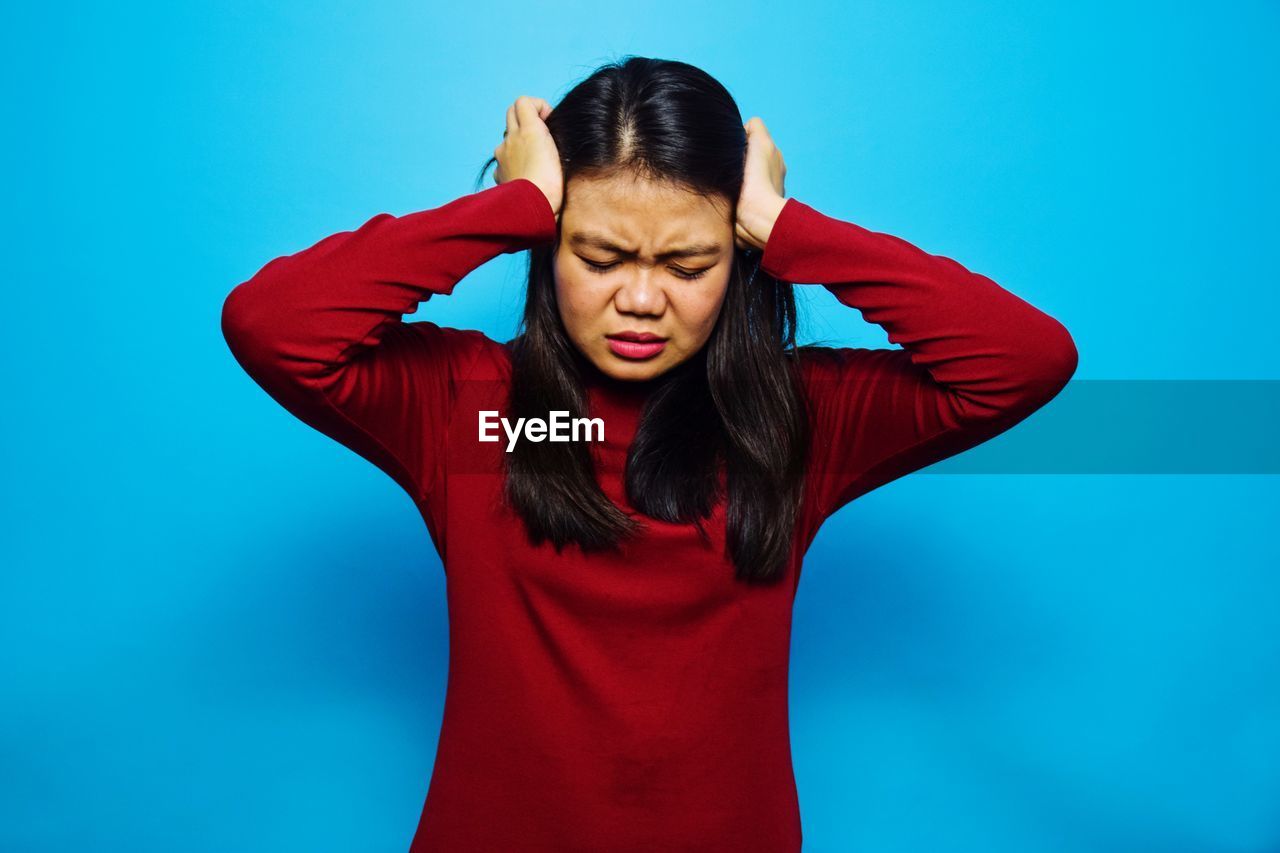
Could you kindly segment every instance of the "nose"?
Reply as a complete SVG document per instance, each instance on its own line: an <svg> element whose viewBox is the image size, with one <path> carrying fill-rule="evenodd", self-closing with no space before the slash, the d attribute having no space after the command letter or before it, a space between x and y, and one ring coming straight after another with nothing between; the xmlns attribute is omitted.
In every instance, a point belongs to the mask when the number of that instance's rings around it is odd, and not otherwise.
<svg viewBox="0 0 1280 853"><path fill-rule="evenodd" d="M615 306L620 313L640 315L661 315L665 309L667 296L657 277L661 274L653 267L637 266L619 287L614 296Z"/></svg>

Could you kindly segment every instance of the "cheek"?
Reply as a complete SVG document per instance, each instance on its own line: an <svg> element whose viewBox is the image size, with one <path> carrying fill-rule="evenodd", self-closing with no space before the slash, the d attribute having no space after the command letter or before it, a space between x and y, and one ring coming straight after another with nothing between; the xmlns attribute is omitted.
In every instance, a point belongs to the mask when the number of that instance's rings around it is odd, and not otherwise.
<svg viewBox="0 0 1280 853"><path fill-rule="evenodd" d="M592 282L583 279L579 274L556 272L556 297L562 321L571 334L587 330L599 320L601 310L593 296Z"/></svg>
<svg viewBox="0 0 1280 853"><path fill-rule="evenodd" d="M686 304L685 314L691 331L704 341L709 336L719 317L727 290L727 281L716 287L711 287L694 295Z"/></svg>

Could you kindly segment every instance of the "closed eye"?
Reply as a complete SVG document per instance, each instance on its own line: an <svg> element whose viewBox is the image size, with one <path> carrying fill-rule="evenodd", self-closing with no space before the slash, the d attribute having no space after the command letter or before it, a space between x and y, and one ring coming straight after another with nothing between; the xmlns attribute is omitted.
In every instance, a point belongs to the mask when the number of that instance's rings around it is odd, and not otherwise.
<svg viewBox="0 0 1280 853"><path fill-rule="evenodd" d="M694 271L690 271L684 270L678 267L670 267L673 273L679 277L686 280L695 280L701 278L708 272L710 268ZM598 274L602 274L617 266L618 262L614 262L607 264L598 264L584 258L582 259L590 271Z"/></svg>

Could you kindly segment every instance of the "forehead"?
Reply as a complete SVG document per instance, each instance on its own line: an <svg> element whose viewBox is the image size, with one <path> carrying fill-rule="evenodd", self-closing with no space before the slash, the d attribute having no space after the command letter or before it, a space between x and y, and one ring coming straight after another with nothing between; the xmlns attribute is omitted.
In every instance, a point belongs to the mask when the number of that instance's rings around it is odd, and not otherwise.
<svg viewBox="0 0 1280 853"><path fill-rule="evenodd" d="M583 232L606 236L629 245L657 250L676 242L724 242L733 235L728 203L718 196L707 198L675 184L624 174L589 178L576 176L567 183L561 221L563 235L570 238Z"/></svg>

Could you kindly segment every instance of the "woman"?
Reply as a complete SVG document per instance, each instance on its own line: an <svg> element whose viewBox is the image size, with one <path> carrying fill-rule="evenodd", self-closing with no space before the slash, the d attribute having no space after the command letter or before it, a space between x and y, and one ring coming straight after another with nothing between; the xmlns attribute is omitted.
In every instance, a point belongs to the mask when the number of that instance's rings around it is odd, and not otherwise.
<svg viewBox="0 0 1280 853"><path fill-rule="evenodd" d="M862 493L1002 433L1052 398L1075 372L1077 352L1064 326L983 276L895 237L830 217L784 194L782 157L758 117L744 124L730 93L705 73L684 63L633 57L598 69L557 104L522 96L508 109L493 187L405 216L382 215L267 265L231 292L224 305L223 332L242 368L293 414L380 466L414 498L444 563L450 619L450 670L437 758L412 851L798 851L802 835L790 756L787 705L790 619L803 554L825 518ZM499 253L531 252L522 333L505 345L474 332L401 319ZM903 349L796 347L793 283L821 283ZM604 424L568 440L549 440L555 412Z"/></svg>

